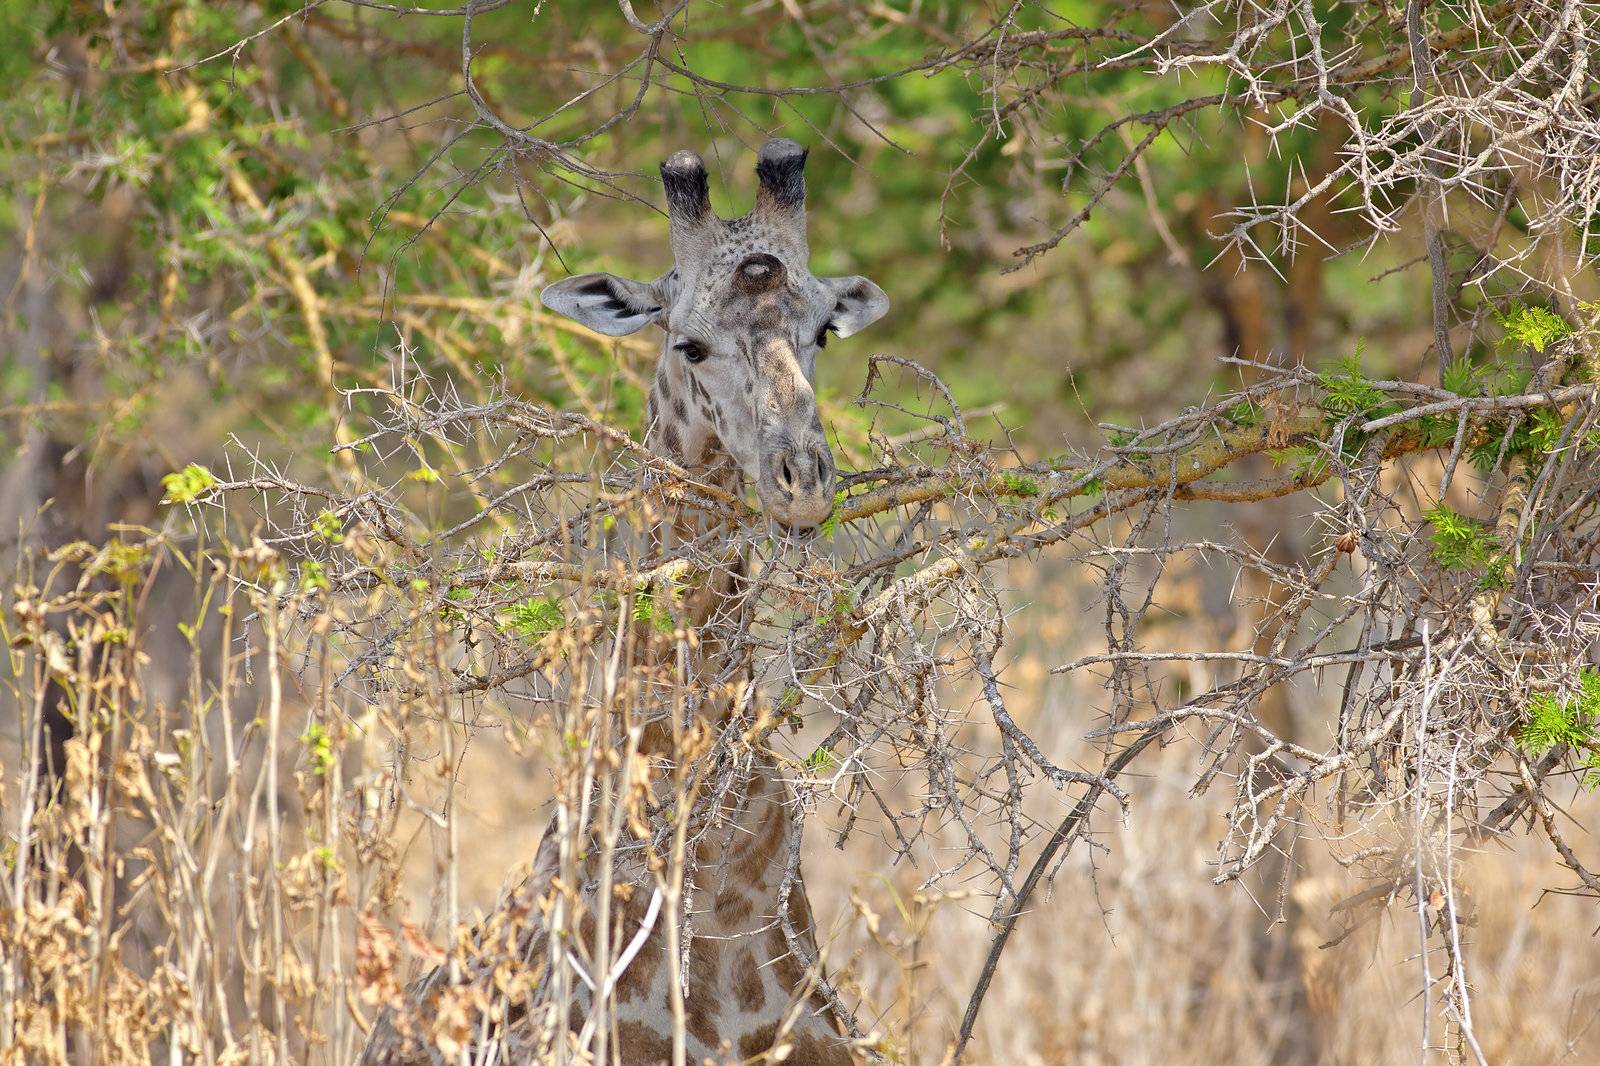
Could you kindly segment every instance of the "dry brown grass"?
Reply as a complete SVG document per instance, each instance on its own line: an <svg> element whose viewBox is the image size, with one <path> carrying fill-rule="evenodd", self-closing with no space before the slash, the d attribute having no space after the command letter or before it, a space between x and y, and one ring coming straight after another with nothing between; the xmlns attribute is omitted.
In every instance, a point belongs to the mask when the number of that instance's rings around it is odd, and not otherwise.
<svg viewBox="0 0 1600 1066"><path fill-rule="evenodd" d="M1082 853L1064 867L1006 955L979 1027L972 1062L1029 1066L1171 1063L1384 1063L1417 1061L1421 1012L1415 914L1398 901L1340 944L1321 947L1350 927L1333 908L1366 885L1306 845L1299 849L1293 895L1305 918L1295 925L1277 922L1260 886L1212 885L1223 818L1217 805L1190 798L1192 750L1181 745L1140 766L1130 817L1101 816L1094 867ZM872 1005L861 1014L893 1037L896 1063L938 1063L949 1047L991 935L982 893L919 893L920 872L884 864L882 841L862 835L836 851L819 817L805 851L806 884L822 927L835 932L827 947L829 964L849 969L841 982ZM1465 861L1460 891L1471 901L1467 946L1479 1038L1490 1063L1581 1063L1600 1055L1600 951L1593 950L1594 903L1546 891L1563 880L1561 866L1534 842L1487 845ZM1010 666L1015 714L1061 765L1095 765L1098 751L1076 739L1094 727L1101 695L1093 685L1048 678L1047 665L1093 646L1078 609L1088 592L1070 573L1025 567L1013 574L1013 602L1033 605L1013 640L1031 652ZM539 754L515 750L492 728L478 735L462 764L454 801L465 854L458 878L464 911L492 909L509 870L529 857L544 827L549 769ZM426 820L412 815L397 835L415 841L405 856L400 896L423 928L442 934L439 866L447 846ZM1244 620L1202 615L1181 626L1196 644ZM1263 978L1262 952L1297 955ZM1308 714L1325 713L1327 695L1301 692ZM1044 795L1039 808L1059 814L1060 800ZM1303 981L1304 1001L1298 1006L1290 981ZM1435 1004L1435 1033L1444 1021Z"/></svg>

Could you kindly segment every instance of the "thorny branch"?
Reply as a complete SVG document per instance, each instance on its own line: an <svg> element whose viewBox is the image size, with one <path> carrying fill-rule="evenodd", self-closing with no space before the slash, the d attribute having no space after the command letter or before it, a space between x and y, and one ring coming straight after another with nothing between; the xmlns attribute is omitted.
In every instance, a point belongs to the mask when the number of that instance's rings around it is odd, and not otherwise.
<svg viewBox="0 0 1600 1066"><path fill-rule="evenodd" d="M1599 72L1588 62L1600 22L1596 5L1569 0L1372 5L1320 14L1312 0L1279 0L1270 4L1204 0L1151 16L1127 14L1102 27L1076 27L1045 17L1040 28L1020 28L1033 6L1020 0L996 16L924 27L941 46L919 61L887 69L872 64L828 84L735 83L696 70L694 44L725 32L721 6L678 0L649 23L623 0L616 15L636 34L637 48L591 78L592 83L550 111L516 123L489 102L473 72L475 26L507 0L483 0L432 10L358 0L316 0L198 63L230 58L296 20L328 19L340 7L372 8L397 17L460 18L459 96L471 106L470 122L502 137L502 146L471 178L477 182L524 156L562 182L576 178L610 194L623 193L622 176L582 156L600 135L629 122L653 120L655 106L692 96L716 129L770 126L772 108L797 97L833 97L874 136L883 136L864 105L872 93L901 79L956 74L978 87L985 104L973 115L975 138L945 187L944 216L961 178L984 150L1050 124L1052 112L1100 84L1115 116L1056 155L1057 134L1038 138L1026 165L1039 172L1060 171L1062 203L1077 206L1045 236L1016 249L1013 270L1029 266L1077 230L1163 140L1188 145L1216 123L1246 122L1264 129L1274 158L1326 120L1343 131L1344 157L1324 173L1303 174L1299 193L1277 202L1261 200L1258 183L1246 176L1252 199L1227 210L1218 239L1244 259L1278 264L1293 254L1327 254L1397 232L1410 216L1421 217L1433 286L1435 346L1447 366L1461 342L1450 337L1459 290L1503 276L1545 285L1535 261L1568 230L1580 234L1570 269L1582 269L1597 248L1592 224L1600 204ZM1230 88L1153 107L1116 109L1129 95L1117 74L1131 69L1183 84L1188 75L1225 74ZM800 22L813 44L848 41L883 29L886 12L846 5ZM1320 231L1302 216L1320 198L1336 203L1342 237ZM1450 245L1457 241L1477 250L1478 259L1464 276L1449 264ZM632 85L599 121L588 121L608 90ZM1511 227L1497 207L1510 199L1521 217ZM535 135L561 125L566 134Z"/></svg>
<svg viewBox="0 0 1600 1066"><path fill-rule="evenodd" d="M879 467L859 474L821 537L777 540L744 502L702 487L612 426L503 396L466 405L419 382L368 392L393 412L361 438L381 460L428 440L448 444L487 434L490 459L458 473L471 510L438 537L390 491L346 494L299 484L267 468L236 474L198 502L259 498L262 517L298 516L264 535L264 544L301 558L339 609L310 605L350 654L337 677L372 701L416 702L434 682L384 669L421 624L445 623L441 683L458 699L554 721L562 735L593 733L602 707L583 661L614 658L628 631L723 649L723 674L636 690L633 716L648 722L660 697L688 713L736 685L735 718L692 744L693 794L714 808L739 778L728 770L755 749L778 755L804 810L837 808L844 836L871 822L923 871L925 888L976 875L992 887L998 933L961 1031L964 1044L1006 942L1037 887L1108 794L1125 809L1137 800L1114 779L1155 738L1195 744L1197 792L1231 779L1233 794L1216 865L1219 882L1241 878L1289 827L1318 829L1383 883L1426 892L1452 875L1432 857L1421 880L1403 873L1431 844L1508 831L1508 808L1532 817L1585 890L1596 877L1568 844L1551 801L1552 763L1531 775L1520 736L1533 701L1572 699L1600 631L1598 389L1585 379L1563 380L1594 340L1588 329L1556 342L1528 393L1460 396L1429 386L1289 368L1090 453L1023 463L970 437L941 383L920 415L941 432L880 440ZM1044 562L1100 568L1108 604L1104 651L1060 666L1057 673L1111 671L1105 692L1104 765L1080 772L1059 767L1007 710L998 650L1007 567ZM1151 646L1161 628L1148 617L1168 576L1212 555L1277 587L1270 645L1255 652ZM1301 493L1329 531L1313 559L1286 567L1237 542L1173 540L1166 513L1191 501L1261 499ZM1476 556L1449 555L1431 500L1400 489L1465 459L1491 475L1496 464L1527 465L1526 484L1481 520L1460 517ZM1347 677L1339 724L1325 748L1277 732L1257 711L1267 692L1332 670ZM745 605L688 633L673 621L697 589L741 556L749 560ZM669 503L716 516L706 538L668 545L617 537ZM1021 800L1039 778L1076 795L1068 818L1046 836ZM672 844L673 826L650 802L635 810L647 855L696 848L695 828ZM880 365L926 386L930 372L901 360L875 363L864 404L905 391ZM1233 481L1236 465L1265 450L1293 468L1263 481ZM881 776L912 772L924 783L914 804L884 792ZM1430 827L1422 846L1392 832L1420 802ZM819 971L817 985L857 1036L865 1036L838 992ZM1195 666L1209 682L1175 700L1168 680ZM1466 1027L1465 983L1452 977L1442 991ZM1546 435L1506 451L1519 421L1532 418ZM813 726L826 735L797 749L783 731ZM883 412L919 413L902 402L884 402Z"/></svg>

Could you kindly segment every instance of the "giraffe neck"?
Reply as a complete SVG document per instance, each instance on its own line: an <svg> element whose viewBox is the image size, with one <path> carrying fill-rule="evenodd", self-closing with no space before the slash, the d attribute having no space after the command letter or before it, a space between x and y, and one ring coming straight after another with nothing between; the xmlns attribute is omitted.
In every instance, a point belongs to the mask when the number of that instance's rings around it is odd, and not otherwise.
<svg viewBox="0 0 1600 1066"><path fill-rule="evenodd" d="M649 927L613 988L615 1035L610 1060L648 1066L673 1060L674 1011L666 931L676 919L685 945L681 982L687 1062L763 1062L775 1047L788 1045L787 1066L851 1066L852 1059L807 967L819 958L813 920L798 866L799 831L790 790L774 757L758 750L721 754L732 763L700 769L710 781L688 819L694 847L686 858L680 913L669 915L658 896L656 874L638 845L623 849L608 878L601 878L597 856L608 853L596 824L583 827L578 876L586 885L577 939L585 945L609 944L602 956L615 960ZM539 923L516 917L537 914L560 871L562 844L559 821L552 817L530 873L506 898L477 938L481 947L503 939L513 959L565 966L566 942L552 946ZM677 390L659 374L650 399L648 446L684 466L696 479L736 493L739 470L715 440L690 440L675 419ZM362 1064L434 1063L432 1052L414 1058L416 1018L432 1015L451 980L449 967L439 967L408 990L410 1022L401 1011L386 1009L366 1049ZM737 612L748 591L746 559L742 556L711 574L683 614L696 629L725 612ZM513 1005L500 1039L510 1062L529 1059L538 1045L541 1014ZM710 632L694 642L689 681L694 685L720 673L730 651ZM657 548L697 538L712 528L696 515L669 512L651 535ZM506 954L489 949L469 965L464 980L489 986ZM658 722L647 728L640 754L678 758L670 733ZM714 726L724 726L732 704L723 693L701 693L700 715ZM644 669L666 668L677 641L641 644ZM573 985L573 1028L583 1028L594 1004L586 988ZM620 904L601 908L599 888L609 883L631 887ZM601 913L609 914L607 930L598 928Z"/></svg>
<svg viewBox="0 0 1600 1066"><path fill-rule="evenodd" d="M692 378L680 379L676 374L677 363L663 352L647 403L645 443L650 450L682 466L695 481L737 496L743 484L739 468L716 436L707 433L709 402ZM697 634L688 679L691 684L705 685L724 674L731 652L717 634L737 628L733 622L749 596L749 555L743 551L711 568L680 606L680 619ZM712 552L713 534L725 529L725 518L700 507L682 507L669 503L649 534L654 549L659 551L699 542ZM724 724L732 701L701 691L700 718L715 727ZM659 644L634 661L664 665L676 659L676 649ZM660 737L647 738L646 750L671 756L670 749L661 747ZM692 424L687 417L690 403L700 407L701 418Z"/></svg>
<svg viewBox="0 0 1600 1066"><path fill-rule="evenodd" d="M818 956L813 920L798 867L798 832L790 792L775 760L757 753L694 849L685 877L682 923L688 948L682 984L688 1062L752 1061L785 1042L794 1049L787 1061L805 1066L849 1066L851 1059L806 967ZM650 1062L670 1057L673 1019L665 937L659 925L618 985L616 1010L622 1062ZM621 929L625 937L638 928L649 906L648 885L641 885L630 899Z"/></svg>
<svg viewBox="0 0 1600 1066"><path fill-rule="evenodd" d="M686 866L681 921L688 949L682 984L689 1062L752 1060L785 1041L794 1047L787 1061L798 1066L849 1066L851 1060L807 969L818 955L811 911L798 866L799 831L790 790L774 757L758 750L742 758L718 805L698 813L704 829ZM710 400L671 372L672 362L663 357L649 396L646 443L652 450L680 464L697 480L736 494L741 482L738 467L714 435L697 436L688 421L690 404L702 405L700 425L710 420ZM616 989L618 1032L623 1062L670 1060L673 1024L664 922L659 923ZM686 612L692 626L735 615L748 591L748 560L742 555L729 566L710 574ZM701 634L693 666L702 679L720 674L726 650L714 635ZM700 511L665 516L660 533L682 541L700 536L709 529ZM640 876L623 920L623 936L631 937L647 913L654 879ZM713 696L703 706L703 715L719 726L727 719L729 701Z"/></svg>

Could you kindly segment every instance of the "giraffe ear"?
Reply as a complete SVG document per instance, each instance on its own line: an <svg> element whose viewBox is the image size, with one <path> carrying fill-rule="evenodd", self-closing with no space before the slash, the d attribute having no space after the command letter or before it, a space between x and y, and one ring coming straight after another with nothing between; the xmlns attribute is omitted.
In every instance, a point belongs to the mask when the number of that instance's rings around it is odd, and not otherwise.
<svg viewBox="0 0 1600 1066"><path fill-rule="evenodd" d="M673 277L671 272L652 282L642 282L605 273L589 273L571 277L552 283L541 292L541 302L553 311L570 318L595 331L608 336L624 336L664 321Z"/></svg>
<svg viewBox="0 0 1600 1066"><path fill-rule="evenodd" d="M851 276L822 279L823 283L833 292L836 302L828 324L829 328L840 337L847 337L862 330L883 316L889 310L889 299L882 289L865 277Z"/></svg>

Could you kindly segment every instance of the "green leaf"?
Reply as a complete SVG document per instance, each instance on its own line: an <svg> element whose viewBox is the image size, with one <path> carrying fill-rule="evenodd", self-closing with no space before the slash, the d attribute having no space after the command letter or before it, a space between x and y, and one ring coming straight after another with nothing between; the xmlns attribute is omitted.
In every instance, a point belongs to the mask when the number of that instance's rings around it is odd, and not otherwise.
<svg viewBox="0 0 1600 1066"><path fill-rule="evenodd" d="M1545 308L1518 305L1508 314L1499 317L1499 321L1505 332L1502 343L1506 347L1529 347L1542 354L1549 344L1570 335L1573 331L1571 326L1557 314Z"/></svg>
<svg viewBox="0 0 1600 1066"><path fill-rule="evenodd" d="M299 567L301 588L306 591L319 591L326 592L329 588L329 582L321 563L315 560L304 560Z"/></svg>
<svg viewBox="0 0 1600 1066"><path fill-rule="evenodd" d="M846 498L846 492L841 490L835 494L833 506L829 514L819 526L820 535L826 540L831 540L837 529L840 519L841 508Z"/></svg>
<svg viewBox="0 0 1600 1066"><path fill-rule="evenodd" d="M218 480L205 466L191 462L180 470L163 476L161 480L166 493L161 502L165 504L186 504L194 502L208 491Z"/></svg>
<svg viewBox="0 0 1600 1066"><path fill-rule="evenodd" d="M1396 411L1398 407L1382 389L1378 388L1360 368L1361 347L1356 352L1336 362L1330 370L1317 372L1317 378L1325 393L1320 406L1332 420L1338 420L1354 415L1377 417Z"/></svg>
<svg viewBox="0 0 1600 1066"><path fill-rule="evenodd" d="M1224 413L1225 417L1237 425L1243 427L1249 427L1259 424L1262 418L1262 412L1253 404L1247 401L1230 406Z"/></svg>
<svg viewBox="0 0 1600 1066"><path fill-rule="evenodd" d="M1031 478L1004 471L997 477L1003 488L1002 495L1026 498L1038 496L1041 490L1038 482Z"/></svg>
<svg viewBox="0 0 1600 1066"><path fill-rule="evenodd" d="M1441 567L1448 570L1479 569L1489 568L1503 554L1487 525L1466 517L1441 504L1424 513L1423 518L1431 525L1432 556Z"/></svg>
<svg viewBox="0 0 1600 1066"><path fill-rule="evenodd" d="M318 723L311 723L299 739L306 745L311 757L314 773L324 775L333 767L334 757L331 737L326 728Z"/></svg>
<svg viewBox="0 0 1600 1066"><path fill-rule="evenodd" d="M1592 747L1600 740L1595 731L1600 718L1600 672L1586 669L1580 672L1578 690L1574 697L1564 701L1549 693L1538 693L1530 699L1527 709L1527 720L1517 731L1514 738L1517 747L1530 757L1538 758L1559 745L1573 748ZM1600 769L1600 753L1590 752L1582 765Z"/></svg>
<svg viewBox="0 0 1600 1066"><path fill-rule="evenodd" d="M1417 426L1418 434L1425 447L1432 448L1444 447L1453 443L1457 427L1454 419L1436 415L1425 415L1418 420Z"/></svg>
<svg viewBox="0 0 1600 1066"><path fill-rule="evenodd" d="M673 631L675 623L669 608L658 601L654 591L647 587L636 590L634 598L632 616L636 622L650 624L660 633L669 634Z"/></svg>
<svg viewBox="0 0 1600 1066"><path fill-rule="evenodd" d="M820 745L806 758L805 767L814 774L822 774L833 768L838 762L837 758L831 750L825 745Z"/></svg>
<svg viewBox="0 0 1600 1066"><path fill-rule="evenodd" d="M319 513L312 523L312 530L320 539L330 542L337 540L342 532L342 519L332 510L326 509Z"/></svg>
<svg viewBox="0 0 1600 1066"><path fill-rule="evenodd" d="M550 633L564 626L566 622L565 611L561 602L552 597L525 599L511 605L507 612L507 617L499 624L502 631L512 633L530 641L541 639ZM452 588L448 598L456 599L456 590Z"/></svg>
<svg viewBox="0 0 1600 1066"><path fill-rule="evenodd" d="M1442 384L1445 389L1459 396L1476 396L1482 387L1476 369L1467 359L1459 358L1449 364L1445 369L1442 376Z"/></svg>

